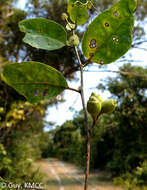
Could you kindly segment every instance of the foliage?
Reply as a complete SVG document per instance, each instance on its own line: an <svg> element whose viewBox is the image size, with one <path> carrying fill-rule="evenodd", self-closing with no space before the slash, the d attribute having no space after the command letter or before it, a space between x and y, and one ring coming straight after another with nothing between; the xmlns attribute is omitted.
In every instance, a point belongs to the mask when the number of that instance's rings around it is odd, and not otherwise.
<svg viewBox="0 0 147 190"><path fill-rule="evenodd" d="M108 168L117 173L129 171L136 167L141 162L146 158L146 144L145 140L147 135L146 126L147 121L146 118L146 104L147 106L146 97L146 76L147 70L137 66L132 67L129 63L128 65L124 65L121 69L121 71L126 71L136 73L139 75L137 76L131 75L125 76L121 73L115 80L109 79L108 88L113 95L118 98L119 106L114 116L114 120L117 124L113 131L114 135L114 140L112 137L113 147L114 149L111 161L107 165ZM107 88L105 84L104 89Z"/></svg>
<svg viewBox="0 0 147 190"><path fill-rule="evenodd" d="M67 8L67 12L69 13L71 21L77 24L78 25L85 24L83 23L87 22L88 18L87 5L86 7L85 1L80 0L79 2L75 0L69 0L68 6Z"/></svg>
<svg viewBox="0 0 147 190"><path fill-rule="evenodd" d="M38 115L36 111L29 116L30 120L28 119L22 122L21 121L19 117L16 124L11 121L15 121L12 117L14 114L9 113L9 119L12 118L9 121L10 125L12 123L14 124L10 127L9 125L9 128L5 128L1 131L2 135L0 139L3 144L0 144L1 149L0 154L0 176L7 181L10 181L14 183L24 183L24 181L35 182L35 181L39 182L43 181L43 179L40 173L34 168L33 164L34 160L39 159L40 159L42 154L41 150L46 146L42 144L41 145L41 140L44 135L43 134L43 125L40 119L40 113L38 110ZM16 105L13 105L13 106L16 111ZM34 110L29 105L29 109L30 109ZM38 120L36 120L36 117L38 117Z"/></svg>
<svg viewBox="0 0 147 190"><path fill-rule="evenodd" d="M53 140L53 147L54 153L53 155L49 153L48 156L53 156L59 158L59 159L69 161L74 163L78 165L81 165L83 161L83 151L85 148L83 147L84 137L81 136L80 130L78 130L76 125L71 121L66 121L61 127L57 127L55 131L52 132L54 133Z"/></svg>
<svg viewBox="0 0 147 190"><path fill-rule="evenodd" d="M135 1L121 0L113 6L96 17L92 23L88 26L88 30L86 31L82 40L82 49L84 54L88 59L89 62L93 61L102 64L102 62L106 64L110 63L121 57L121 56L127 52L131 45L131 32L133 25L134 16L133 15L137 2ZM31 76L34 68L36 77L36 71L42 70L43 65L36 62L30 62L20 64L15 64L6 66L2 72L1 77L5 82L27 98L27 100L32 102L39 101L43 96L39 94L43 91L49 91L48 98L58 95L60 92L68 87L66 82L62 75L48 66L46 66L46 71L38 75L37 79ZM52 50L59 49L66 44L67 33L61 25L51 21L41 18L36 18L34 19L29 19L19 22L19 26L21 31L26 33L26 34L23 40L25 42L33 47L39 48L47 50ZM86 18L85 15L78 15L77 13L79 12L78 7L84 11L83 5L86 8L88 8L83 1L78 2L76 1L69 1L68 4L69 9L68 10L70 15L72 19L77 24L80 19ZM74 47L78 47L78 43L75 43L75 28L71 28L73 31L73 43ZM112 46L112 41L118 42L119 46L117 48L115 42ZM43 83L48 84L48 88L45 88ZM65 19L70 27L71 25L67 19ZM95 24L98 30L94 30ZM48 76L44 78L44 73ZM36 82L40 83L36 87ZM56 74L55 78L51 77ZM106 48L104 43L106 40ZM91 52L87 52L89 48ZM77 57L79 62L79 54ZM103 23L103 27L101 24L98 23ZM102 45L102 49L98 49L101 47ZM25 84L29 84L29 87ZM103 39L105 41L100 41ZM18 79L20 81L18 84ZM111 47L115 46L115 48ZM110 48L112 51L111 53Z"/></svg>
<svg viewBox="0 0 147 190"><path fill-rule="evenodd" d="M134 15L133 17L134 8L136 8L135 1L131 2L132 7L130 11L128 4L129 4L129 0L120 0L119 2L114 5L109 9L106 10L96 17L88 27L88 28L83 37L82 42L82 49L84 54L90 61L91 62L95 62L99 64L107 64L112 62L118 59L130 49L132 41L131 38L131 33L134 21ZM94 28L95 27L98 29L94 30Z"/></svg>
<svg viewBox="0 0 147 190"><path fill-rule="evenodd" d="M48 146L46 143L48 139L48 134L44 134L43 129L44 125L43 118L45 114L45 110L49 104L56 103L56 99L48 101L41 102L33 105L28 102L25 102L24 98L11 88L4 83L0 80L0 142L7 154L5 155L0 154L0 175L6 180L10 180L14 182L24 182L24 180L29 181L41 181L42 179L39 172L34 170L32 166L34 160L39 159L43 153L43 150ZM19 9L15 9L12 5L13 0L1 1L0 12L0 74L2 71L2 67L6 65L11 63L11 61L19 61L23 59L29 58L29 60L33 59L38 57L39 60L43 59L47 64L53 64L57 69L62 71L67 78L73 78L74 66L76 70L77 69L72 57L73 51L67 48L58 52L49 54L48 52L37 50L37 51L32 48L24 46L22 39L24 35L19 30L18 26L18 22L24 19L29 12L25 12ZM62 55L66 55L63 62L57 58ZM65 70L63 65L67 65ZM60 7L59 3L57 7ZM47 140L44 142L45 138Z"/></svg>
<svg viewBox="0 0 147 190"><path fill-rule="evenodd" d="M66 33L63 27L55 22L42 18L38 18L34 19L24 20L19 23L19 27L21 31L26 33L26 34L23 40L26 44L27 43L33 47L43 49L49 50L53 50L61 48L66 45L66 42L67 38Z"/></svg>
<svg viewBox="0 0 147 190"><path fill-rule="evenodd" d="M64 89L68 88L67 82L66 81L64 77L56 70L53 67L47 66L41 63L37 62L23 62L20 64L15 63L5 66L1 76L4 81L15 89L21 94L25 96L31 103L38 102L41 100L48 99L57 95L63 91Z"/></svg>
<svg viewBox="0 0 147 190"><path fill-rule="evenodd" d="M122 187L128 189L126 190L131 190L135 189L140 190L144 190L146 189L147 181L147 161L145 161L139 166L137 166L130 174L129 172L125 174L120 177L114 178L114 184L122 186Z"/></svg>

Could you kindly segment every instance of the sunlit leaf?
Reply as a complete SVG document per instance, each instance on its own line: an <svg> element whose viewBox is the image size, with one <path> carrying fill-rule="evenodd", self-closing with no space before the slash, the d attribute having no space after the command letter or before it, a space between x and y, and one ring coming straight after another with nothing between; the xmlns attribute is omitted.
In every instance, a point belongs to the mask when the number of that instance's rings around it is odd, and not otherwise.
<svg viewBox="0 0 147 190"><path fill-rule="evenodd" d="M44 64L37 62L33 62L29 61L31 62L26 62L10 64L5 66L1 75L1 78L9 85L14 88L17 92L26 97L27 100L33 103L35 102L39 102L41 100L50 98L55 96L62 92L64 89L68 88L67 82L60 72L53 68Z"/></svg>
<svg viewBox="0 0 147 190"><path fill-rule="evenodd" d="M63 27L59 24L53 21L42 18L32 18L34 19L29 19L19 22L19 27L22 32L26 33L26 34L23 40L26 44L27 43L33 47L48 50L53 50L61 48L66 45L67 36L66 32Z"/></svg>
<svg viewBox="0 0 147 190"><path fill-rule="evenodd" d="M88 19L87 5L85 4L86 2L86 0L78 0L80 1L74 0L69 0L67 10L68 14L69 13L71 21L77 24L78 25L84 24Z"/></svg>
<svg viewBox="0 0 147 190"><path fill-rule="evenodd" d="M130 48L131 47L132 39L132 34L131 36L132 28L134 23L134 19L133 12L135 9L136 3L135 5L135 0L132 1L128 0L121 0L109 9L106 10L95 18L89 26L83 37L82 42L82 48L84 55L88 58L90 62L95 62L99 64L108 64L116 60L126 53Z"/></svg>

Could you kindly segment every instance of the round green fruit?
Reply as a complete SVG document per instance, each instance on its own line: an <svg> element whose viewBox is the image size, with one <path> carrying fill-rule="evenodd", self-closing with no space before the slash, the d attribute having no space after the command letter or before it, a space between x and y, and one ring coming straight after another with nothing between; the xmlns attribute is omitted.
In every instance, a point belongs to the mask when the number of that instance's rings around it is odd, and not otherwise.
<svg viewBox="0 0 147 190"><path fill-rule="evenodd" d="M108 100L106 100L102 102L102 105L101 114L104 113L112 113L115 109L117 105L116 100L110 99Z"/></svg>
<svg viewBox="0 0 147 190"><path fill-rule="evenodd" d="M96 97L91 95L91 96L88 101L87 104L87 110L95 122L97 119L97 118L101 111L101 103Z"/></svg>

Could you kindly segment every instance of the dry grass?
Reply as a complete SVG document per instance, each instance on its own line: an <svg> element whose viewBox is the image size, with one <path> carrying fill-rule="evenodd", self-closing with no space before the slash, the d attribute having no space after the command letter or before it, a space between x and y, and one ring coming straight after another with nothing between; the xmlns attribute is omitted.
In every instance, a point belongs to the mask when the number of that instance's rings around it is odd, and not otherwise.
<svg viewBox="0 0 147 190"><path fill-rule="evenodd" d="M83 190L84 176L83 172L78 168L71 164L68 164L60 161L56 159L49 159L45 160L39 161L36 163L36 166L40 168L40 173L41 171L44 175L45 173L46 184L45 188L49 190ZM89 180L89 190L122 190L122 189L113 185L111 179L110 181L110 177L101 172L97 172L90 175Z"/></svg>

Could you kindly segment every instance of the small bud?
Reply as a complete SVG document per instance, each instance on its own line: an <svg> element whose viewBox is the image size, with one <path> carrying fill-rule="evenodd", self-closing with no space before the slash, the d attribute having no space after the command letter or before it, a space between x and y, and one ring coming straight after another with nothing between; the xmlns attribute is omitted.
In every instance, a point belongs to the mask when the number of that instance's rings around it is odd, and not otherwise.
<svg viewBox="0 0 147 190"><path fill-rule="evenodd" d="M116 100L110 99L108 100L106 100L102 102L102 106L101 113L112 113L115 109L117 105Z"/></svg>
<svg viewBox="0 0 147 190"><path fill-rule="evenodd" d="M66 13L62 13L61 18L63 21L67 20L68 19L68 15Z"/></svg>
<svg viewBox="0 0 147 190"><path fill-rule="evenodd" d="M69 39L69 45L72 46L78 46L79 44L79 37L75 34L73 34Z"/></svg>
<svg viewBox="0 0 147 190"><path fill-rule="evenodd" d="M94 121L96 121L98 116L101 111L101 104L100 100L96 97L94 97L96 96L92 93L87 103L87 109L90 114L92 117Z"/></svg>

